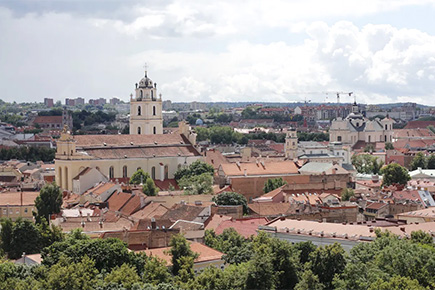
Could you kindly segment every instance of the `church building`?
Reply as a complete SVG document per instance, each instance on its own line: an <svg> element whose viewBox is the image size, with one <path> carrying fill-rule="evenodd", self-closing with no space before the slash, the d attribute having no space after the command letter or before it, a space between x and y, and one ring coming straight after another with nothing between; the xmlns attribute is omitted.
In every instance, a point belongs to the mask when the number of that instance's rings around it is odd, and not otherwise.
<svg viewBox="0 0 435 290"><path fill-rule="evenodd" d="M345 118L337 118L333 120L330 129L330 142L342 142L343 145L349 145L352 147L358 142L370 143L381 142L392 142L393 136L393 126L394 120L388 117L381 120L377 118L373 120L370 120L364 117L359 110L359 108L356 102L354 102L351 113Z"/></svg>
<svg viewBox="0 0 435 290"><path fill-rule="evenodd" d="M73 191L73 180L77 179L91 168L95 168L110 179L116 179L125 180L131 177L138 169L142 169L150 174L153 179L158 180L172 179L176 171L183 166L187 166L202 157L195 147L196 143L196 135L185 122L180 122L178 132L171 134L163 134L162 103L161 95L157 96L157 85L150 80L145 71L145 76L136 84L135 97L131 96L130 111L130 135L81 135L73 136L66 125L57 144L57 149L55 160L56 182L63 189Z"/></svg>

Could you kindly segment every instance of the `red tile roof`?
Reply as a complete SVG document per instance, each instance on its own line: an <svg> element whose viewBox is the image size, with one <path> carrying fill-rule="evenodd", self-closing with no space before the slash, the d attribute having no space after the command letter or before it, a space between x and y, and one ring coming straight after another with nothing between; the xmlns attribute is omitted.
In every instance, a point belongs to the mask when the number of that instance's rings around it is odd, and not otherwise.
<svg viewBox="0 0 435 290"><path fill-rule="evenodd" d="M34 123L42 124L53 123L57 123L62 124L62 116L37 116L34 121Z"/></svg>
<svg viewBox="0 0 435 290"><path fill-rule="evenodd" d="M245 219L239 219L235 220L235 219L227 221L222 222L215 230L216 234L222 234L225 229L229 228L233 228L240 234L246 238L247 238L253 235L257 235L257 230L259 225L264 225L268 222L266 218L247 218Z"/></svg>
<svg viewBox="0 0 435 290"><path fill-rule="evenodd" d="M108 200L108 208L113 211L120 211L120 209L134 196L128 193L120 192L118 191L111 195L111 196Z"/></svg>
<svg viewBox="0 0 435 290"><path fill-rule="evenodd" d="M22 196L21 197L21 192L6 192L4 193L0 193L0 205L3 206L9 205L12 206L28 205L32 205L36 204L34 202L36 198L39 194L39 192L22 192ZM22 202L21 200L22 197Z"/></svg>

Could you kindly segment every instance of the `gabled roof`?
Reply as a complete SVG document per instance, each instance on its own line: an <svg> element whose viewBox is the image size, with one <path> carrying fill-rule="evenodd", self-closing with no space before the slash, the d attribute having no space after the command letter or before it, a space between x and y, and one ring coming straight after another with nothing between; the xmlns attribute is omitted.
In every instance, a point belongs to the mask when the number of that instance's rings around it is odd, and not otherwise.
<svg viewBox="0 0 435 290"><path fill-rule="evenodd" d="M328 163L316 162L311 162L307 163L298 170L302 174L310 174L308 173L316 174L320 174L324 172L327 174L345 174L349 172L344 169L344 168L337 164Z"/></svg>
<svg viewBox="0 0 435 290"><path fill-rule="evenodd" d="M205 209L205 207L199 206L190 205L182 204L176 204L164 214L161 217L161 219L168 219L174 222L178 220L184 220L191 221L197 218L201 212Z"/></svg>
<svg viewBox="0 0 435 290"><path fill-rule="evenodd" d="M246 238L247 238L253 235L257 235L257 230L259 225L264 225L268 222L266 218L247 218L245 219L234 219L226 221L224 221L216 228L215 233L219 235L220 234L222 234L225 229L230 228L234 228L238 233Z"/></svg>
<svg viewBox="0 0 435 290"><path fill-rule="evenodd" d="M143 219L156 217L160 217L165 214L168 210L165 206L159 203L153 203L153 202L136 212L131 216L134 219Z"/></svg>
<svg viewBox="0 0 435 290"><path fill-rule="evenodd" d="M108 204L108 208L113 211L120 211L121 209L133 196L132 194L127 193L120 191L118 191L111 195L109 199L107 200Z"/></svg>

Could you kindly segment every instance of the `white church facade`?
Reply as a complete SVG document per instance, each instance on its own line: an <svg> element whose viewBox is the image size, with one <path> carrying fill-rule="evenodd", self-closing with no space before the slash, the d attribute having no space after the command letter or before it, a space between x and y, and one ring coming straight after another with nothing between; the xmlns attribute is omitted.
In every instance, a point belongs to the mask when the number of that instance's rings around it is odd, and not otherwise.
<svg viewBox="0 0 435 290"><path fill-rule="evenodd" d="M65 126L57 145L57 150L55 160L56 182L63 189L73 191L73 180L79 178L82 173L87 171L91 168L95 168L112 180L117 179L129 179L133 173L140 169L148 172L153 179L158 180L172 179L175 173L180 167L189 165L203 156L195 149L196 141L196 135L185 122L180 122L178 132L173 134L163 134L162 103L161 96L157 97L156 84L150 80L145 71L145 77L136 85L135 98L131 97L130 110L130 135L81 135L73 136Z"/></svg>
<svg viewBox="0 0 435 290"><path fill-rule="evenodd" d="M381 120L377 118L373 120L370 120L364 117L360 112L356 101L352 107L352 112L345 118L337 118L333 120L329 131L330 137L330 142L340 142L344 145L354 146L357 142L362 141L366 143L385 142L393 142L393 126L394 120L388 117Z"/></svg>

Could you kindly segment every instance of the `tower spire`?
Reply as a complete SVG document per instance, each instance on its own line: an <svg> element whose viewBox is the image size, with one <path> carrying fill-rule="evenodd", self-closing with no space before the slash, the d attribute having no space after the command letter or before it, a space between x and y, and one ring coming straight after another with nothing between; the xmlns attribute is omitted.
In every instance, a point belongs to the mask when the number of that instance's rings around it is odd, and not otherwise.
<svg viewBox="0 0 435 290"><path fill-rule="evenodd" d="M148 66L146 62L144 65L145 75L146 78L147 76L147 70Z"/></svg>

